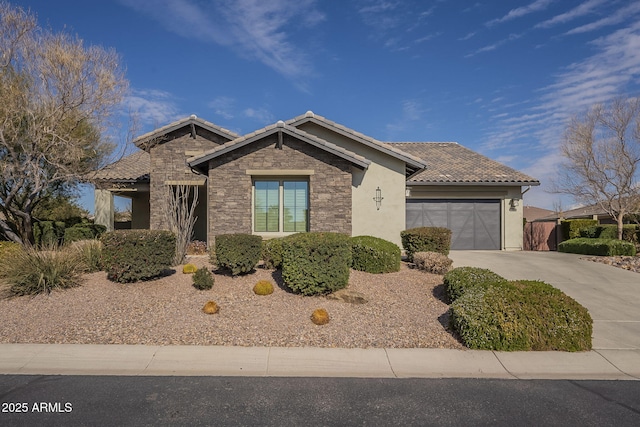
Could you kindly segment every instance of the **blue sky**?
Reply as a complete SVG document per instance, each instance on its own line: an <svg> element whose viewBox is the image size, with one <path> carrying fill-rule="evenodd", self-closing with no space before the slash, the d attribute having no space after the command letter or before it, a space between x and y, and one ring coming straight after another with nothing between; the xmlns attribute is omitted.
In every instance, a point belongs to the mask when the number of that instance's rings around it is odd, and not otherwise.
<svg viewBox="0 0 640 427"><path fill-rule="evenodd" d="M559 144L567 118L593 104L618 95L637 96L640 89L640 2L619 0L421 1L367 0L155 0L35 1L12 1L36 13L41 25L78 34L85 42L114 48L121 56L132 89L121 109L138 113L143 132L192 114L242 134L310 110L382 141L454 141L529 174L544 184L526 193L525 204L551 208L562 196L545 192L557 171ZM564 209L574 204L570 197L561 198ZM90 204L91 195L81 199Z"/></svg>

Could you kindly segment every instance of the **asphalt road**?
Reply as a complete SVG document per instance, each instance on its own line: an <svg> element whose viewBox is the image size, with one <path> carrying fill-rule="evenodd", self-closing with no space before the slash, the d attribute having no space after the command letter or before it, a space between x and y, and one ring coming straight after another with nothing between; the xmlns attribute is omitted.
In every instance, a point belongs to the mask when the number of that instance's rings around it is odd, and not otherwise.
<svg viewBox="0 0 640 427"><path fill-rule="evenodd" d="M415 425L524 425L640 426L640 381L570 381L447 379L364 379L340 378L192 377L42 376L24 376L0 375L0 426L85 426L238 425L281 426L354 425L396 426Z"/></svg>

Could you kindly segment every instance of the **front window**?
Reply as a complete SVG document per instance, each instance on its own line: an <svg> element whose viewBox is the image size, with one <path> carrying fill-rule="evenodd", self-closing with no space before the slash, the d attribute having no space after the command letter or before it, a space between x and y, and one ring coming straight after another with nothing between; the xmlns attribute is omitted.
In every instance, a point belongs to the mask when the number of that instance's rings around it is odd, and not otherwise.
<svg viewBox="0 0 640 427"><path fill-rule="evenodd" d="M264 232L283 232L288 233L309 231L308 219L309 193L307 181L297 180L255 180L254 185L254 231L259 233Z"/></svg>

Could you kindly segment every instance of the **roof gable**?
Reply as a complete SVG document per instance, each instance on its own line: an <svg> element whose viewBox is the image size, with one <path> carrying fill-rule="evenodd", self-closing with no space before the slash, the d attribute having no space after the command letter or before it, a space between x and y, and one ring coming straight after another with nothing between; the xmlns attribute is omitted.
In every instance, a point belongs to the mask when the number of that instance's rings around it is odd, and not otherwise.
<svg viewBox="0 0 640 427"><path fill-rule="evenodd" d="M489 185L493 184L510 185L540 185L539 181L514 169L453 142L396 142L388 143L428 161L428 167L409 179L407 183L416 184L435 184L439 185L456 184Z"/></svg>
<svg viewBox="0 0 640 427"><path fill-rule="evenodd" d="M424 160L402 150L368 136L335 122L329 120L322 116L314 114L312 111L307 111L305 114L294 118L287 121L286 124L297 128L302 125L310 122L318 125L344 136L405 162L407 179L426 167Z"/></svg>
<svg viewBox="0 0 640 427"><path fill-rule="evenodd" d="M158 144L164 143L168 134L187 127L194 137L197 132L197 127L212 133L216 134L227 140L237 139L239 135L231 131L199 118L195 115L190 116L179 120L137 137L133 142L136 146L146 151Z"/></svg>
<svg viewBox="0 0 640 427"><path fill-rule="evenodd" d="M349 161L360 168L365 169L370 165L371 161L357 154L289 125L279 120L277 123L235 139L224 144L207 151L201 155L187 159L188 166L202 169L205 164L210 160L240 148L274 134L280 133L289 135L309 144L343 158Z"/></svg>

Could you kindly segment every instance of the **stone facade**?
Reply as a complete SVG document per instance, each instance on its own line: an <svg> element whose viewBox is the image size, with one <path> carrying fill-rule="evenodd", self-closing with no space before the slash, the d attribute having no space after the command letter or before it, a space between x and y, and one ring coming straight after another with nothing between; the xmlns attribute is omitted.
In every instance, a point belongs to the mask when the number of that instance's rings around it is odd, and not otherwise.
<svg viewBox="0 0 640 427"><path fill-rule="evenodd" d="M194 140L188 128L184 128L169 135L165 138L165 142L161 141L149 150L151 163L150 182L150 229L163 229L167 228L163 213L162 205L164 201L165 181L186 181L201 180L205 177L192 172L186 162L189 157L202 153L228 141L229 140L216 134L199 129ZM206 217L200 214L198 220L206 222ZM207 225L196 225L196 229L200 226L205 229ZM206 187L201 187L200 192L204 193ZM201 194L200 199L206 199L205 194Z"/></svg>
<svg viewBox="0 0 640 427"><path fill-rule="evenodd" d="M351 234L351 197L352 187L351 162L285 134L281 150L277 146L277 135L272 135L209 161L209 187L208 191L209 217L209 242L212 243L212 237L219 234L252 232L252 176L247 174L247 170L312 170L313 174L309 175L309 223L310 231L330 231Z"/></svg>

